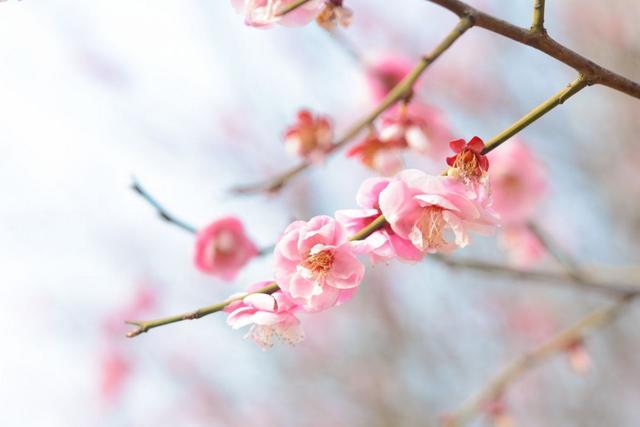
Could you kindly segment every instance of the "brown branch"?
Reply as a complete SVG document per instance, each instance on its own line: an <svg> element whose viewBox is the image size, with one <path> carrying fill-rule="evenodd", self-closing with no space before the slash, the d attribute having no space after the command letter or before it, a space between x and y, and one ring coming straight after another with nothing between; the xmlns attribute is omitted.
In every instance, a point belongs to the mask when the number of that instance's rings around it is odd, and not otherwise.
<svg viewBox="0 0 640 427"><path fill-rule="evenodd" d="M588 333L613 321L624 307L632 300L634 296L627 296L622 298L616 303L594 311L571 326L557 334L540 346L516 359L496 376L475 396L457 410L446 417L443 427L459 427L469 422L478 414L482 412L486 405L502 397L507 387L521 377L524 373L557 355L566 351L569 345L584 338Z"/></svg>
<svg viewBox="0 0 640 427"><path fill-rule="evenodd" d="M512 24L485 13L459 0L426 0L445 8L459 16L468 16L473 20L474 25L536 49L573 68L585 77L589 84L600 84L640 99L640 84L635 82L599 65L559 43L543 31L532 31Z"/></svg>
<svg viewBox="0 0 640 427"><path fill-rule="evenodd" d="M468 29L472 26L472 20L463 16L454 28L438 45L432 52L424 56L412 71L392 89L375 109L357 122L339 139L334 143L328 153L334 152L343 146L365 129L381 114L410 93L415 83L425 70L453 44ZM231 191L238 194L248 194L260 192L275 192L281 189L289 180L309 167L311 163L303 162L287 171L264 182L251 185L235 187Z"/></svg>

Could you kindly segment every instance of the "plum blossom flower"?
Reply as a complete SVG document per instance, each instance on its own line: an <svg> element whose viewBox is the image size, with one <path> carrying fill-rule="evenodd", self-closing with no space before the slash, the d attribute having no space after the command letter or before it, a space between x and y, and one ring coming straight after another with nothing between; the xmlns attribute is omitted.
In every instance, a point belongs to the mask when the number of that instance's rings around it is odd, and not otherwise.
<svg viewBox="0 0 640 427"><path fill-rule="evenodd" d="M396 85L411 72L413 65L411 61L404 57L393 55L388 55L380 58L374 62L368 67L367 74L367 82L375 102L380 102L389 92Z"/></svg>
<svg viewBox="0 0 640 427"><path fill-rule="evenodd" d="M253 284L248 290L249 294L241 300L231 303L224 311L230 313L226 322L234 329L239 329L245 326L252 325L245 338L251 338L264 350L273 346L274 337L293 345L301 342L305 337L299 320L295 314L300 308L282 291L277 291L271 295L262 293L251 293L272 283L270 280Z"/></svg>
<svg viewBox="0 0 640 427"><path fill-rule="evenodd" d="M233 280L245 265L259 253L258 249L247 236L241 221L234 217L224 217L215 221L197 233L194 261L196 266L200 271L211 274L227 281Z"/></svg>
<svg viewBox="0 0 640 427"><path fill-rule="evenodd" d="M379 204L379 195L388 185L391 180L390 178L370 178L363 182L357 193L356 200L361 209L350 209L340 210L335 213L335 217L345 228L352 235L358 232L370 224L381 215ZM422 253L413 246L411 242L396 235L388 224L386 224L363 240L351 242L355 252L369 255L373 262L390 259L397 256L404 260L411 261L419 261L422 257Z"/></svg>
<svg viewBox="0 0 640 427"><path fill-rule="evenodd" d="M351 9L343 6L343 0L326 0L322 9L316 18L318 25L328 31L333 30L338 24L343 27L348 27L352 21L353 13Z"/></svg>
<svg viewBox="0 0 640 427"><path fill-rule="evenodd" d="M383 175L392 175L400 171L403 167L402 153L405 147L402 141L397 140L385 141L381 140L377 132L373 129L364 140L347 151L347 157L355 157L365 166Z"/></svg>
<svg viewBox="0 0 640 427"><path fill-rule="evenodd" d="M381 118L382 125L380 133L380 139L385 142L394 144L411 149L427 156L434 161L439 161L447 153L447 142L451 140L450 131L442 113L436 108L412 100L411 104L402 103L391 109Z"/></svg>
<svg viewBox="0 0 640 427"><path fill-rule="evenodd" d="M521 268L529 268L544 257L546 253L546 249L540 240L536 235L526 224L520 223L508 224L502 229L498 240L501 247L506 250L511 264Z"/></svg>
<svg viewBox="0 0 640 427"><path fill-rule="evenodd" d="M489 162L486 156L482 152L485 146L483 141L479 137L475 136L468 142L463 139L454 140L449 143L450 147L456 154L447 158L446 160L449 167L447 174L450 176L462 178L465 182L478 181L485 176L489 168Z"/></svg>
<svg viewBox="0 0 640 427"><path fill-rule="evenodd" d="M399 173L379 195L380 209L394 232L400 237L411 241L415 247L423 253L448 252L457 247L465 247L469 242L469 231L487 235L494 231L498 219L491 209L489 198L484 186L479 186L472 189L456 178L445 176L432 176L418 170L409 169Z"/></svg>
<svg viewBox="0 0 640 427"><path fill-rule="evenodd" d="M521 223L529 220L539 206L541 200L547 192L547 182L545 170L528 147L518 140L512 140L497 150L493 151L488 155L491 166L490 182L494 209L500 214L503 223Z"/></svg>
<svg viewBox="0 0 640 427"><path fill-rule="evenodd" d="M348 239L346 231L335 219L327 216L316 216L307 222L295 221L286 228L275 249L275 278L281 289L291 297L295 303L302 305L306 311L320 311L345 302L353 296L364 275L364 266L356 257Z"/></svg>
<svg viewBox="0 0 640 427"><path fill-rule="evenodd" d="M279 12L284 8L296 0L231 0L232 5L238 13L244 15L246 25L261 28L267 28L276 23L286 26L298 26L307 24L315 18L319 12L323 4L322 0L312 0L286 14L279 16Z"/></svg>
<svg viewBox="0 0 640 427"><path fill-rule="evenodd" d="M314 117L310 111L303 109L298 112L297 118L297 122L286 130L285 137L285 147L287 151L310 161L317 162L322 160L324 156L333 146L333 132L331 122L327 116L317 115Z"/></svg>

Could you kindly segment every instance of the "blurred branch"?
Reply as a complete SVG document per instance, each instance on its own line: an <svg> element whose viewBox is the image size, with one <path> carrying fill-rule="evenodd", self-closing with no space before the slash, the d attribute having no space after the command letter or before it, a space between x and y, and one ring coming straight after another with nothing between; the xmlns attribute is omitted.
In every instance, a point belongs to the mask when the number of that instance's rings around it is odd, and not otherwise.
<svg viewBox="0 0 640 427"><path fill-rule="evenodd" d="M381 114L401 99L410 94L414 84L431 63L444 53L464 32L472 26L472 21L467 17L462 17L453 30L448 34L432 52L424 56L415 68L401 81L394 87L374 110L354 124L344 135L333 144L328 153L332 153L344 145L366 128ZM264 182L251 185L235 187L232 192L240 194L247 194L261 192L275 192L279 190L291 179L309 167L311 163L307 162L302 163L287 171Z"/></svg>
<svg viewBox="0 0 640 427"><path fill-rule="evenodd" d="M132 179L131 189L139 195L149 204L154 208L161 219L182 229L193 234L197 234L197 228L183 221L178 219L171 214L153 197L145 190L134 176Z"/></svg>
<svg viewBox="0 0 640 427"><path fill-rule="evenodd" d="M538 347L531 351L526 353L515 360L491 380L478 394L457 410L446 417L443 427L458 427L470 422L476 415L482 412L487 405L501 398L507 387L514 382L527 371L541 364L556 355L564 352L571 344L584 338L587 334L595 329L606 325L613 321L624 307L632 300L634 296L627 296L622 298L616 303L594 311L568 328L560 332Z"/></svg>
<svg viewBox="0 0 640 427"><path fill-rule="evenodd" d="M538 32L546 32L544 27L545 7L545 0L534 0L534 8L532 20L532 25L530 31L535 33Z"/></svg>
<svg viewBox="0 0 640 427"><path fill-rule="evenodd" d="M193 320L221 311L231 303L242 299L249 294L243 293L229 298L219 303L189 312L155 320L149 321L126 321L127 324L138 326L135 330L128 332L125 336L133 338L154 328L186 320ZM279 288L277 284L273 283L260 289L252 293L258 293L271 294L277 291Z"/></svg>
<svg viewBox="0 0 640 427"><path fill-rule="evenodd" d="M634 97L640 99L640 84L637 83L601 66L557 42L544 31L534 31L519 27L485 13L459 0L427 0L451 11L460 17L468 17L472 19L475 26L485 29L536 49L573 68L581 74L589 85L600 84Z"/></svg>
<svg viewBox="0 0 640 427"><path fill-rule="evenodd" d="M297 0L293 2L284 7L279 11L276 14L277 18L285 15L291 12L309 2L311 0Z"/></svg>
<svg viewBox="0 0 640 427"><path fill-rule="evenodd" d="M529 229L536 237L549 254L563 267L569 276L577 281L584 279L584 275L576 262L566 253L560 249L557 245L553 243L551 237L544 233L534 222L530 222L526 225Z"/></svg>
<svg viewBox="0 0 640 427"><path fill-rule="evenodd" d="M489 274L497 274L509 276L530 281L537 281L547 283L567 283L575 285L577 288L591 290L600 293L620 297L635 295L640 293L640 286L627 284L609 283L602 283L598 281L581 276L571 276L567 274L545 271L533 271L523 270L500 264L468 259L463 260L435 254L428 257L454 269L464 269L482 272Z"/></svg>

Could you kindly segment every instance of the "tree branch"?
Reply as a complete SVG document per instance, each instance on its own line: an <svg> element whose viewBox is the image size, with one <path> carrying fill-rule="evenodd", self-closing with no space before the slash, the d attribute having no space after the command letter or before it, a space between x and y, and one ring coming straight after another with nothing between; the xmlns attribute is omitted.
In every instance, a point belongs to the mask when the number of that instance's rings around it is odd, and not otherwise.
<svg viewBox="0 0 640 427"><path fill-rule="evenodd" d="M640 286L627 284L613 283L605 283L589 278L584 275L577 276L573 276L566 274L547 271L523 270L500 264L469 259L458 259L433 253L429 258L440 262L446 266L455 269L466 269L491 274L497 274L509 276L524 280L548 283L555 283L572 284L577 288L583 290L589 290L603 294L612 296L621 297L640 294Z"/></svg>
<svg viewBox="0 0 640 427"><path fill-rule="evenodd" d="M544 27L545 7L545 0L534 0L534 8L532 20L532 25L530 31L536 33L542 32L546 32Z"/></svg>
<svg viewBox="0 0 640 427"><path fill-rule="evenodd" d="M640 84L633 81L603 67L557 42L544 32L532 32L527 29L519 27L485 13L459 0L426 0L449 10L459 16L467 16L472 18L475 26L480 27L536 49L573 68L585 77L589 84L601 84L636 98L640 98Z"/></svg>
<svg viewBox="0 0 640 427"><path fill-rule="evenodd" d="M475 396L457 410L446 417L443 427L459 427L471 421L478 413L482 412L486 405L502 397L507 387L521 377L524 373L548 360L557 354L565 352L570 344L584 338L588 333L613 321L625 306L632 300L634 296L627 296L622 298L616 303L594 311L571 326L557 334L540 346L516 359L496 376Z"/></svg>
<svg viewBox="0 0 640 427"><path fill-rule="evenodd" d="M195 234L197 233L197 228L183 221L178 219L171 214L153 197L148 193L134 177L132 180L131 189L144 199L144 200L156 210L157 214L161 219L182 229L190 233Z"/></svg>
<svg viewBox="0 0 640 427"><path fill-rule="evenodd" d="M186 320L193 320L221 311L231 303L242 299L249 294L244 293L227 299L222 302L209 306L200 308L190 312L150 321L126 321L125 323L136 326L137 328L127 333L126 337L133 338L154 328ZM252 293L258 293L271 294L277 291L279 288L277 284L273 283L260 289Z"/></svg>
<svg viewBox="0 0 640 427"><path fill-rule="evenodd" d="M466 30L470 28L473 24L470 18L463 16L454 28L440 43L432 52L424 56L415 68L401 81L394 87L374 110L354 124L342 137L335 142L329 151L331 153L339 149L365 129L381 114L400 100L410 93L415 83L428 66L444 53ZM248 194L260 192L275 192L281 189L289 180L309 167L311 163L303 162L293 168L265 182L251 185L235 187L230 191L240 194Z"/></svg>

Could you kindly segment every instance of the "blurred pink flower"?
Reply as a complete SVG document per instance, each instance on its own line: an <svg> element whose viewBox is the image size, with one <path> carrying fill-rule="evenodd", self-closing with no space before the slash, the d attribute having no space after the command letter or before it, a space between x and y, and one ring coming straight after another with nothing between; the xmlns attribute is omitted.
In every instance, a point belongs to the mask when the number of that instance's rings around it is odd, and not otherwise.
<svg viewBox="0 0 640 427"><path fill-rule="evenodd" d="M294 222L287 227L275 248L276 280L282 290L292 297L295 302L303 306L306 311L320 311L343 303L353 296L364 275L364 267L356 257L343 227L333 218L326 216L316 216L307 222L301 221Z"/></svg>
<svg viewBox="0 0 640 427"><path fill-rule="evenodd" d="M351 9L343 6L343 0L325 0L324 6L316 18L318 25L327 30L333 30L338 24L343 27L346 27L350 25L353 17L353 13Z"/></svg>
<svg viewBox="0 0 640 427"><path fill-rule="evenodd" d="M531 218L540 204L547 191L547 182L546 171L527 146L518 140L513 140L501 146L499 150L495 150L488 154L491 165L490 182L494 209L498 212L504 224L524 222Z"/></svg>
<svg viewBox="0 0 640 427"><path fill-rule="evenodd" d="M379 204L379 195L387 186L392 179L386 178L371 178L364 181L359 189L356 197L357 203L362 209L350 209L340 210L335 213L335 217L344 227L352 235L363 229L381 215ZM363 240L351 242L355 252L369 255L373 262L390 259L397 256L407 261L419 261L422 257L422 253L413 246L411 242L396 235L389 224L385 224L384 226Z"/></svg>
<svg viewBox="0 0 640 427"><path fill-rule="evenodd" d="M300 322L295 313L299 308L285 293L278 291L270 295L266 294L249 294L240 301L235 302L226 307L225 311L231 314L227 317L227 323L234 329L238 329L248 325L252 325L245 338L250 337L264 350L272 346L274 336L293 345L302 341L304 337ZM252 285L247 292L253 292L274 282L264 281Z"/></svg>
<svg viewBox="0 0 640 427"><path fill-rule="evenodd" d="M261 28L267 28L276 23L286 26L295 26L304 25L312 21L318 14L323 4L322 0L312 0L290 12L282 16L277 16L279 11L288 5L294 2L294 0L231 0L231 4L235 8L237 12L245 16L245 24L251 26Z"/></svg>
<svg viewBox="0 0 640 427"><path fill-rule="evenodd" d="M376 131L371 131L364 140L347 151L347 157L356 157L362 164L375 171L383 175L392 175L400 171L403 167L402 152L405 147L403 141L382 141Z"/></svg>
<svg viewBox="0 0 640 427"><path fill-rule="evenodd" d="M465 247L469 242L468 232L472 231L487 235L494 231L497 220L489 205L489 199L483 187L469 188L461 181L452 177L428 175L421 171L412 169L401 172L380 194L380 209L395 233L402 238L410 240L422 253L448 252L457 247Z"/></svg>
<svg viewBox="0 0 640 427"><path fill-rule="evenodd" d="M331 122L327 116L317 115L314 117L310 111L303 109L298 112L297 118L297 122L286 130L285 137L285 148L289 152L313 162L321 161L326 153L330 150L333 144L333 132Z"/></svg>
<svg viewBox="0 0 640 427"><path fill-rule="evenodd" d="M545 255L546 251L542 243L526 224L507 224L501 231L499 238L500 246L507 251L510 263L521 268L528 268L542 259Z"/></svg>
<svg viewBox="0 0 640 427"><path fill-rule="evenodd" d="M376 60L368 67L367 74L367 82L371 91L373 98L375 102L380 102L389 92L395 86L405 77L409 74L413 67L412 61L404 57L393 55L383 56Z"/></svg>
<svg viewBox="0 0 640 427"><path fill-rule="evenodd" d="M253 258L257 255L259 251L254 244L247 236L241 221L234 217L225 217L215 221L197 233L194 261L196 266L200 271L211 274L227 281L233 280L242 268Z"/></svg>
<svg viewBox="0 0 640 427"><path fill-rule="evenodd" d="M110 402L114 401L120 394L127 380L131 373L132 369L131 363L129 359L125 357L123 353L114 348L112 348L104 354L101 363L101 374L100 391L103 398Z"/></svg>
<svg viewBox="0 0 640 427"><path fill-rule="evenodd" d="M408 105L402 103L387 111L381 118L382 124L380 134L380 139L385 142L398 144L404 147L411 149L427 156L434 162L439 163L443 161L448 149L447 143L452 139L449 125L447 124L441 111L433 107L418 102L414 100Z"/></svg>

